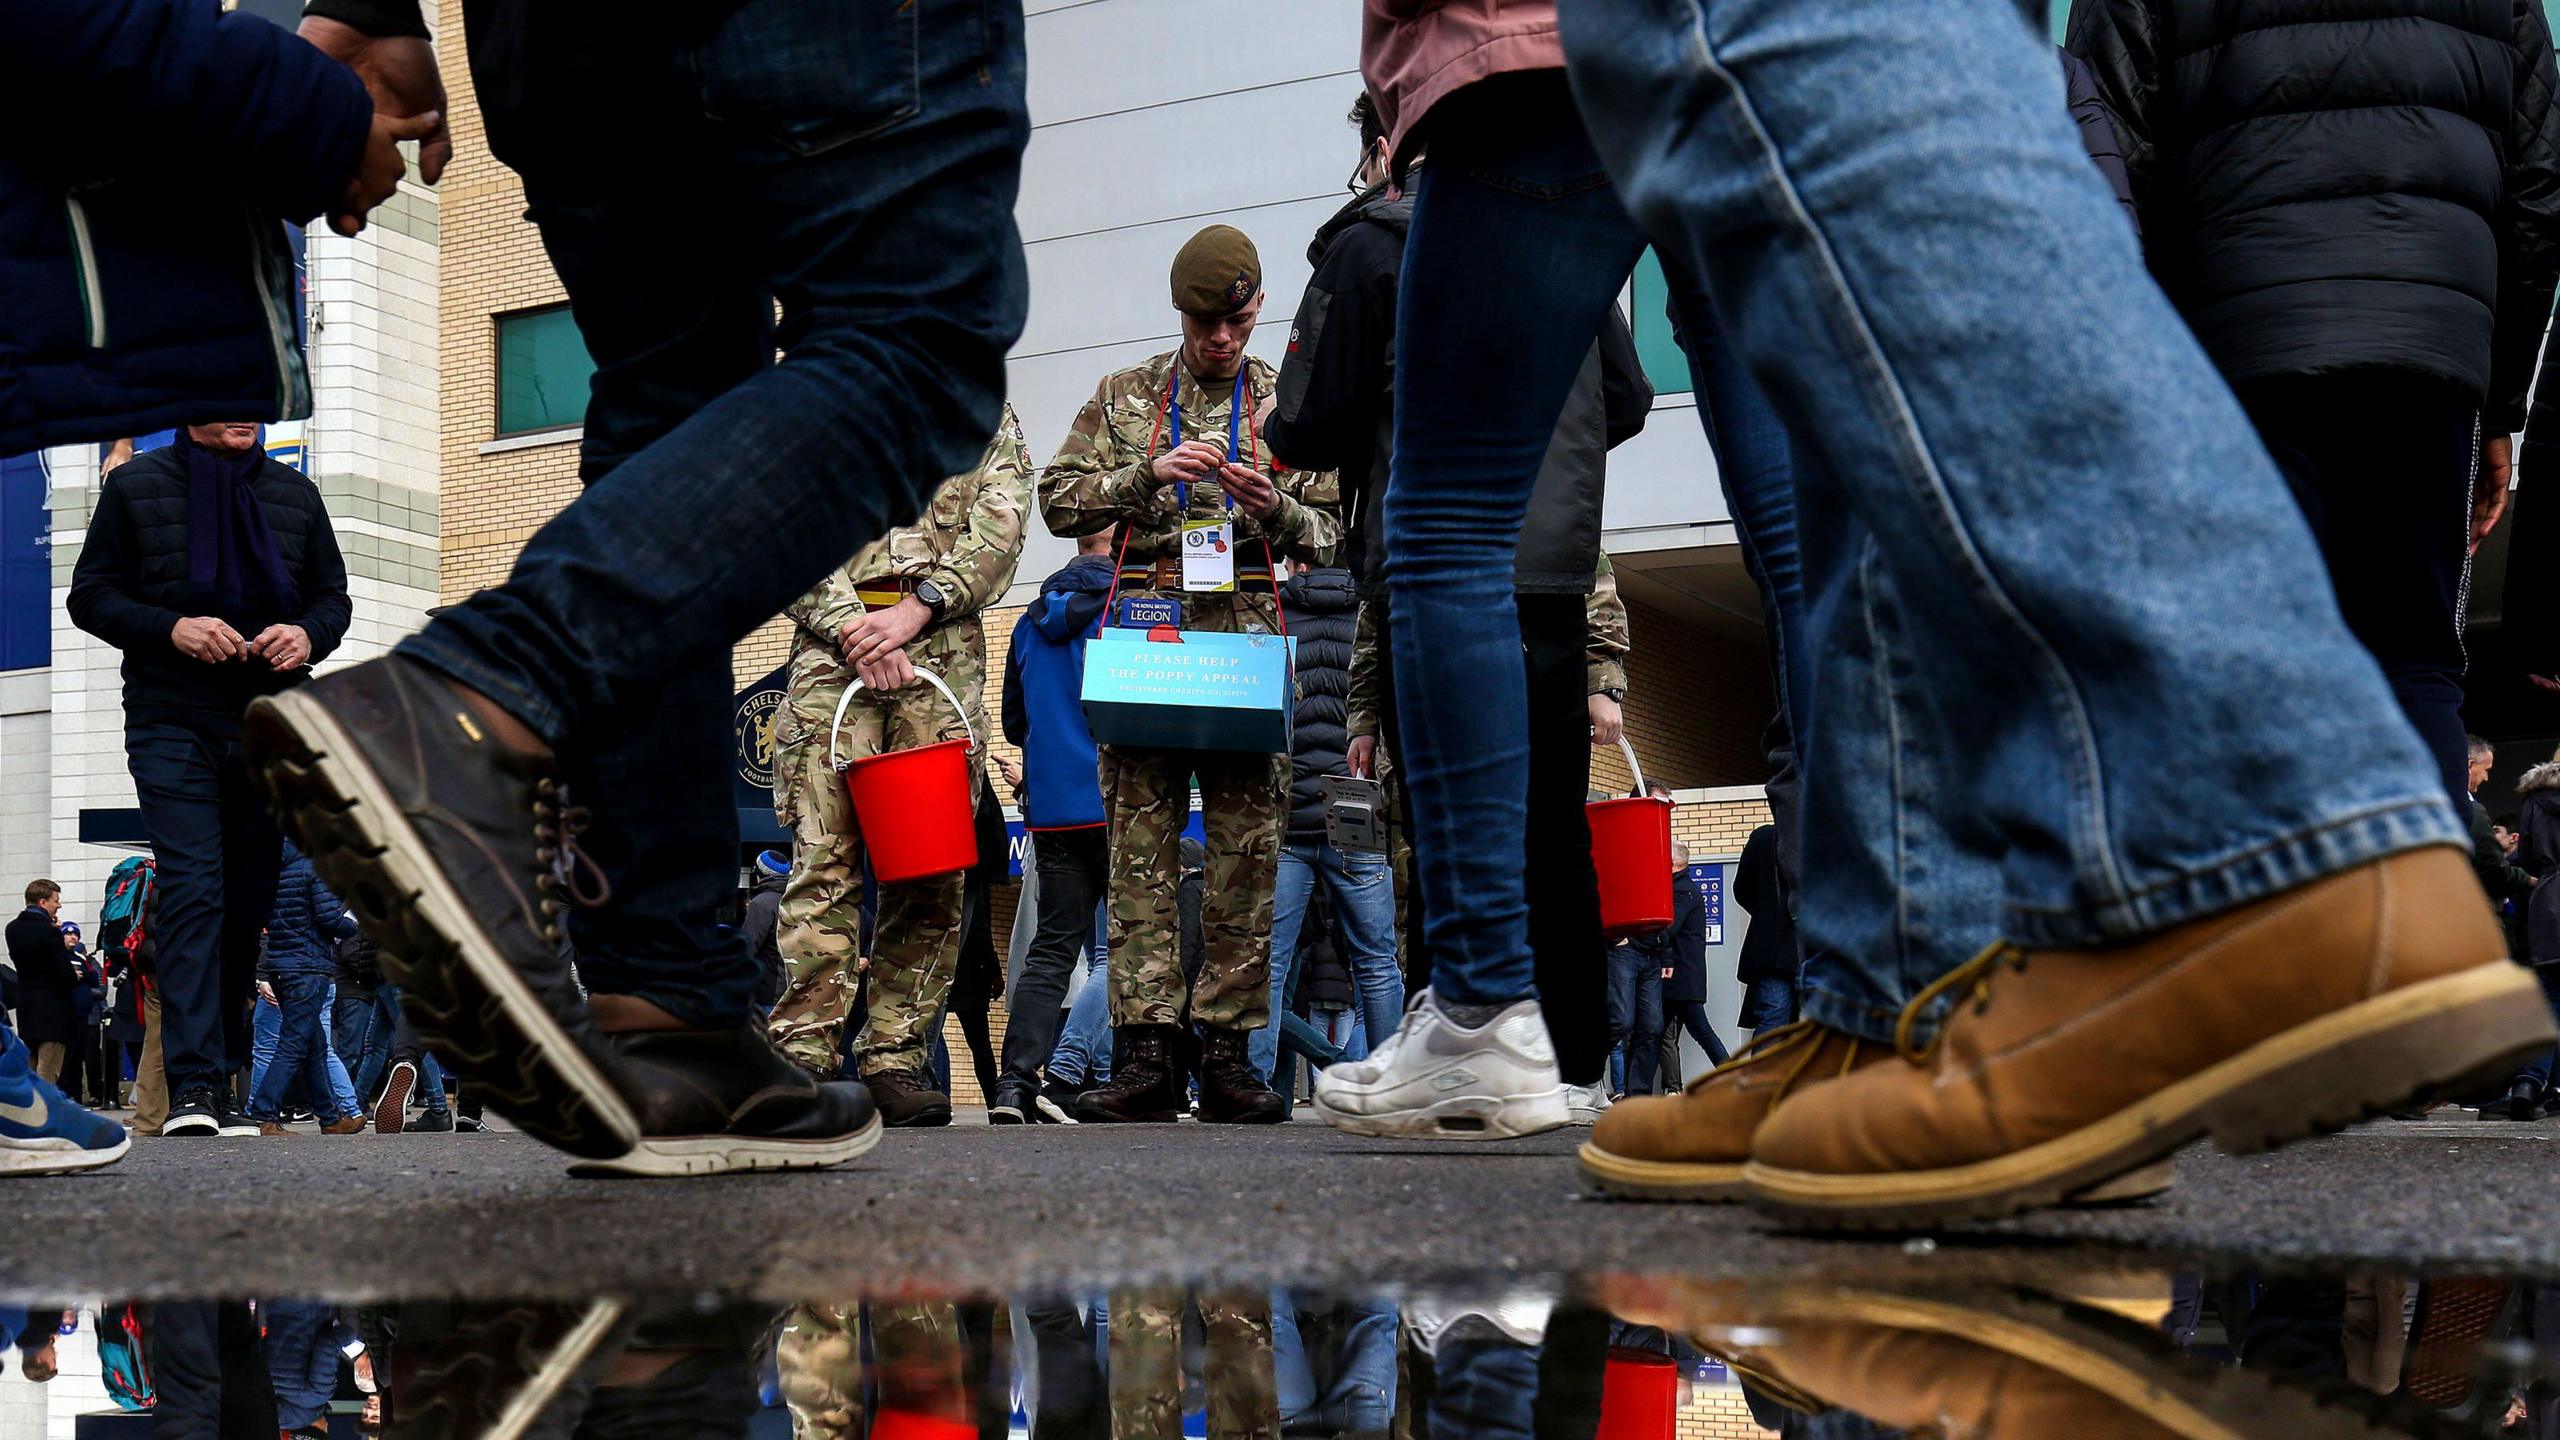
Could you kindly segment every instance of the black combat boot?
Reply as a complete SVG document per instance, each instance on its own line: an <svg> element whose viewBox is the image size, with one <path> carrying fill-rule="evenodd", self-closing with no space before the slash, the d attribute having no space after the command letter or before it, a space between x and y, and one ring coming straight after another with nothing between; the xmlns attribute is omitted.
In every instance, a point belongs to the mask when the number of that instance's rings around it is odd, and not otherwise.
<svg viewBox="0 0 2560 1440"><path fill-rule="evenodd" d="M1206 1025L1201 1030L1203 1051L1199 1082L1199 1119L1204 1123L1231 1124L1274 1124L1287 1118L1283 1098L1258 1078L1247 1056L1248 1031Z"/></svg>
<svg viewBox="0 0 2560 1440"><path fill-rule="evenodd" d="M1186 1102L1181 1078L1171 1062L1172 1026L1133 1025L1115 1027L1111 1083L1078 1096L1074 1109L1076 1119L1089 1123L1175 1123Z"/></svg>

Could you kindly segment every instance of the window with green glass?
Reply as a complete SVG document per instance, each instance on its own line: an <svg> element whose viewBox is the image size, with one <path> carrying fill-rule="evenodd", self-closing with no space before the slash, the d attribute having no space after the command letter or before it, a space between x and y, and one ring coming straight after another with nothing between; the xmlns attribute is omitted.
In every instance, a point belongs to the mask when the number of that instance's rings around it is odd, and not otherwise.
<svg viewBox="0 0 2560 1440"><path fill-rule="evenodd" d="M567 306L497 316L498 360L498 434L507 435L578 426L584 420L594 366Z"/></svg>
<svg viewBox="0 0 2560 1440"><path fill-rule="evenodd" d="M1667 311L1667 282L1658 256L1648 248L1639 261L1631 281L1629 322L1644 373L1658 395L1689 393L1694 387L1687 359L1675 337Z"/></svg>

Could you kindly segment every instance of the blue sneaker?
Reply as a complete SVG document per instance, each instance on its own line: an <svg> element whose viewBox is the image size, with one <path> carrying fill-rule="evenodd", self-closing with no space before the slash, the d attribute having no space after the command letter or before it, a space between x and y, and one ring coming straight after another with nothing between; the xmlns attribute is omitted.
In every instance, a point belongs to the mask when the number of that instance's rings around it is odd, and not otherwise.
<svg viewBox="0 0 2560 1440"><path fill-rule="evenodd" d="M17 1175L59 1174L98 1168L122 1159L131 1141L123 1125L87 1110L21 1064L9 1065L10 1056L0 1053L0 1174Z"/></svg>

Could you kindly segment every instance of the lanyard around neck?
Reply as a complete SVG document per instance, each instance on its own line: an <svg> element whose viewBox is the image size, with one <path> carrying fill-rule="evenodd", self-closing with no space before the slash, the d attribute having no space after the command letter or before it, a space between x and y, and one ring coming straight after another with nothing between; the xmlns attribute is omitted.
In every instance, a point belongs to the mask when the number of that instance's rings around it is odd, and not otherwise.
<svg viewBox="0 0 2560 1440"><path fill-rule="evenodd" d="M1245 408L1249 363L1240 362L1231 400L1227 453L1228 464L1239 463L1240 428ZM1178 390L1182 367L1178 356L1170 374L1166 402L1166 427L1169 437L1168 451L1182 445L1182 414L1178 405ZM1177 511L1188 514L1188 482L1177 482ZM1226 496L1224 505L1231 511L1234 507L1233 496Z"/></svg>

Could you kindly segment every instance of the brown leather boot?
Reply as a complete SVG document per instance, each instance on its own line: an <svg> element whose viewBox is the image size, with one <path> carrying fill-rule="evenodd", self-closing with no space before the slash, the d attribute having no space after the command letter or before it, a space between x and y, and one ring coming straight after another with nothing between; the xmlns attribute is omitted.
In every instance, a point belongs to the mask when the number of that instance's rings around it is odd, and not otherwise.
<svg viewBox="0 0 2560 1440"><path fill-rule="evenodd" d="M1761 1125L1745 1177L1755 1202L1795 1219L1847 1226L1902 1226L2005 1215L2106 1187L2209 1132L2228 1151L2257 1151L2380 1114L2442 1089L2499 1077L2554 1043L2555 1029L2531 973L2513 964L2463 851L2443 845L2387 857L2293 890L2133 941L2091 949L2030 951L1999 946L1932 986L1904 1014L1905 1041L1939 998L1956 1002L1931 1046L1903 1046L1915 1063L1876 1065L1796 1096Z"/></svg>
<svg viewBox="0 0 2560 1440"><path fill-rule="evenodd" d="M1759 1035L1742 1053L1672 1096L1630 1098L1614 1105L1600 1117L1578 1156L1584 1173L1601 1191L1633 1199L1712 1201L1740 1200L1747 1194L1742 1177L1754 1133L1775 1106L1791 1095L1894 1055L1893 1049L1803 1020Z"/></svg>
<svg viewBox="0 0 2560 1440"><path fill-rule="evenodd" d="M953 1115L948 1095L932 1088L929 1080L921 1073L883 1070L863 1075L860 1082L869 1091L883 1123L892 1128L926 1128L948 1125Z"/></svg>
<svg viewBox="0 0 2560 1440"><path fill-rule="evenodd" d="M1258 1077L1247 1056L1248 1031L1207 1025L1202 1028L1203 1056L1199 1084L1199 1119L1206 1124L1276 1124L1286 1119L1287 1108L1281 1097Z"/></svg>
<svg viewBox="0 0 2560 1440"><path fill-rule="evenodd" d="M1181 1077L1171 1061L1172 1026L1132 1025L1115 1027L1112 1060L1112 1080L1107 1084L1079 1095L1073 1110L1077 1120L1089 1123L1176 1123L1185 1103Z"/></svg>

